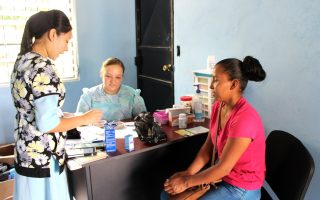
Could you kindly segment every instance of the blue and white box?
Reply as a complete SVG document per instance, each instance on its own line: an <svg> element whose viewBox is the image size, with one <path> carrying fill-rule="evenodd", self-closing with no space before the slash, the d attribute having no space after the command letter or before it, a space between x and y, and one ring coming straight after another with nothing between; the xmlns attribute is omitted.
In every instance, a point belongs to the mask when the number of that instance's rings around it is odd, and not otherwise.
<svg viewBox="0 0 320 200"><path fill-rule="evenodd" d="M115 152L117 147L116 146L115 130L113 125L111 124L106 124L105 127L105 146L106 144L105 148L106 152Z"/></svg>
<svg viewBox="0 0 320 200"><path fill-rule="evenodd" d="M133 135L129 134L127 135L126 135L124 139L125 139L125 149L130 152L134 150L134 142Z"/></svg>

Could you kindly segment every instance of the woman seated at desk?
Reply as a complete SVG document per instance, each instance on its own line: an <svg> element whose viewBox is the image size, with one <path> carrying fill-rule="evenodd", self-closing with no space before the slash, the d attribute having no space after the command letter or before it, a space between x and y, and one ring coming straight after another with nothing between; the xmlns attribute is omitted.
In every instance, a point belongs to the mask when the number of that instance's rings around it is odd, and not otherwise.
<svg viewBox="0 0 320 200"><path fill-rule="evenodd" d="M131 118L137 115L141 112L146 111L146 107L143 99L140 95L140 89L134 89L126 85L122 84L123 77L125 69L124 65L120 59L114 58L109 58L103 62L100 72L100 75L102 79L102 84L100 84L91 88L84 88L81 96L77 106L77 112L86 112L93 108L97 108L103 111L103 119L109 121L127 119Z"/></svg>
<svg viewBox="0 0 320 200"><path fill-rule="evenodd" d="M215 65L214 69L212 82L210 88L214 96L215 102L212 107L212 111L210 121L210 133L194 160L186 170L178 172L171 176L164 184L164 192L161 193L161 199L168 199L169 195L175 195L180 193L193 186L215 182L222 179L217 188L212 187L199 199L204 200L214 199L243 200L258 200L261 196L261 188L264 182L265 176L265 136L263 123L258 113L243 96L243 93L249 80L259 82L265 80L266 74L259 60L250 56L246 56L243 61L233 58L222 60ZM218 162L216 164L204 169L205 165L212 159L216 152L217 148Z"/></svg>

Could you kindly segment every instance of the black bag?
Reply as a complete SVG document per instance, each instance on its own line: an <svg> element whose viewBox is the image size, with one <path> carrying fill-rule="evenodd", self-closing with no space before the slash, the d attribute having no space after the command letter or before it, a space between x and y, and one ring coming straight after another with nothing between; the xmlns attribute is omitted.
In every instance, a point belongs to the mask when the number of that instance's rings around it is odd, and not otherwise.
<svg viewBox="0 0 320 200"><path fill-rule="evenodd" d="M167 137L158 124L154 122L154 118L150 112L140 112L139 115L134 118L134 121L135 129L137 133L140 140L151 144L155 144L161 142L167 141Z"/></svg>
<svg viewBox="0 0 320 200"><path fill-rule="evenodd" d="M72 129L71 129L66 132L67 136L67 139L81 139L81 132L79 131L75 128L74 128Z"/></svg>

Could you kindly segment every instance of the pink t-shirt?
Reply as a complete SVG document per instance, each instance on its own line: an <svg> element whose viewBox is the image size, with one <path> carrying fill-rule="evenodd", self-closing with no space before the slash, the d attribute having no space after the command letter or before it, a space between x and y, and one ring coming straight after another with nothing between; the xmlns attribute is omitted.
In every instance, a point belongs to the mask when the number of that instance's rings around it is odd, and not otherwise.
<svg viewBox="0 0 320 200"><path fill-rule="evenodd" d="M224 181L232 185L249 190L259 189L263 184L265 177L265 173L266 169L265 164L265 136L264 129L261 118L254 108L242 97L234 107L230 114L224 127L219 132L217 141L218 157L220 158L224 147L228 138L250 138L253 140L227 176L223 177ZM220 102L216 101L213 106L211 117L210 126L212 141L214 140L214 135L216 131L216 121Z"/></svg>

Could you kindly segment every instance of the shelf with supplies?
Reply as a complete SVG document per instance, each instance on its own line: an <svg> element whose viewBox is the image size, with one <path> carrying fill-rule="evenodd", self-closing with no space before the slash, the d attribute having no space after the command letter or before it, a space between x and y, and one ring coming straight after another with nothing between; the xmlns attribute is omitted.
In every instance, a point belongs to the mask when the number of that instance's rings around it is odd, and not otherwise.
<svg viewBox="0 0 320 200"><path fill-rule="evenodd" d="M212 80L212 71L207 69L199 69L201 70L197 70L193 71L194 79L194 85L199 84L199 88L201 92L200 94L203 106L203 113L204 117L209 118L210 118L212 106L214 99L212 96L212 92L210 88L210 87Z"/></svg>

